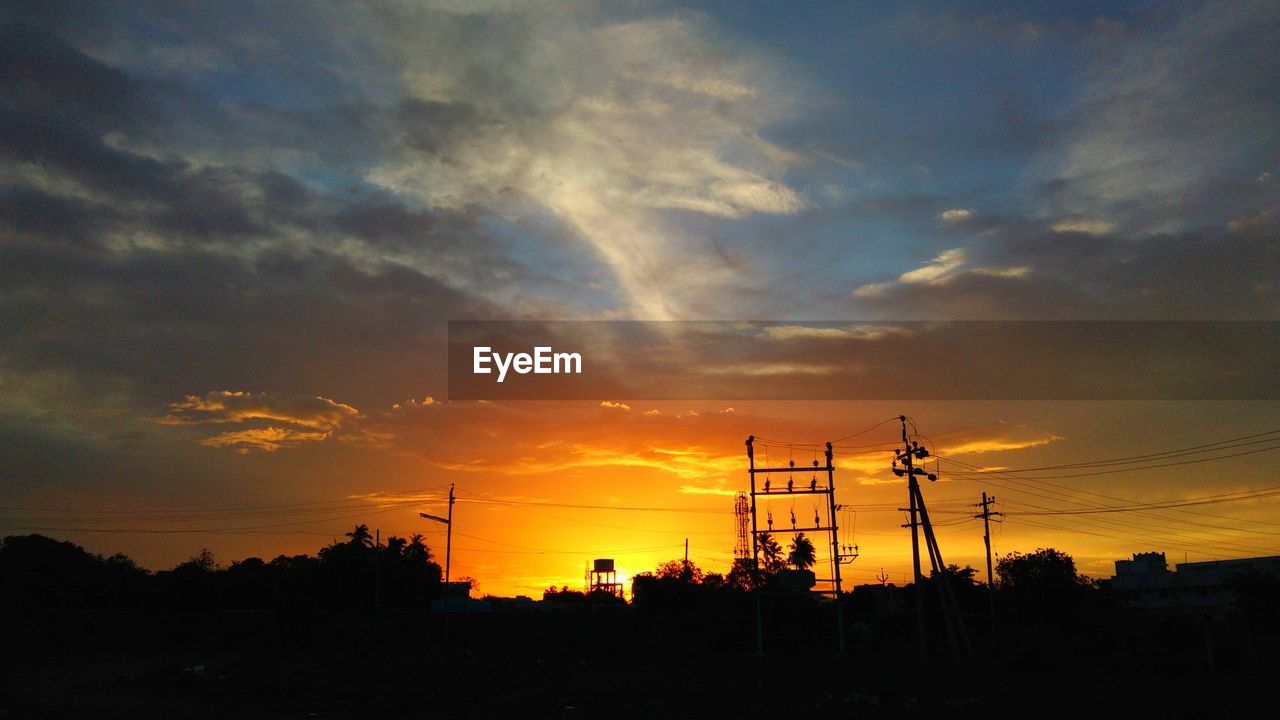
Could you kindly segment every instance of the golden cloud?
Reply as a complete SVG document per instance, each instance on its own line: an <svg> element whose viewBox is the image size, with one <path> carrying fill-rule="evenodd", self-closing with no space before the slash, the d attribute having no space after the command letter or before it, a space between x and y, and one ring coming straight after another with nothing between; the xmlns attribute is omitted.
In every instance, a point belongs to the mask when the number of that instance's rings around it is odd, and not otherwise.
<svg viewBox="0 0 1280 720"><path fill-rule="evenodd" d="M177 425L238 423L255 420L273 421L326 431L332 430L344 422L359 415L356 408L319 396L301 396L281 397L266 393L253 393L226 390L209 392L203 396L189 395L182 401L169 404L167 415L155 421L164 424Z"/></svg>

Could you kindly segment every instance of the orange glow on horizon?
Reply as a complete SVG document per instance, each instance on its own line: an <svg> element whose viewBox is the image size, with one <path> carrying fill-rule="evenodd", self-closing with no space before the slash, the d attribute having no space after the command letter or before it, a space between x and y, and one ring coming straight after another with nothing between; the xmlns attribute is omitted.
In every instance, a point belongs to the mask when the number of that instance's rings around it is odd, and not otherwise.
<svg viewBox="0 0 1280 720"><path fill-rule="evenodd" d="M192 520L155 527L184 529L163 545L147 535L53 533L107 555L120 549L152 569L169 568L207 546L223 564L250 556L313 553L363 522L386 538L423 534L437 562L445 561L445 528L419 519L418 512L443 514L448 484L457 485L451 575L477 579L478 594L539 596L549 586L583 589L585 564L596 558L614 558L629 594L631 577L682 557L686 538L691 560L705 572L728 573L736 541L732 496L748 486L744 438L757 434L757 461L777 466L795 460L797 481L807 485L820 443L893 416L900 407L886 403L756 402L714 403L458 403L406 402L367 423L358 437L343 436L265 451L209 447L210 430L192 422L177 425L227 480L243 503L208 499L207 508L321 502L316 511L264 511L251 520ZM1050 481L1058 486L960 472L943 462L938 481L922 488L947 562L986 570L981 526L974 507L984 489L1006 503L1007 521L992 528L996 554L1053 546L1074 554L1082 573L1107 578L1115 561L1138 551L1165 550L1173 557L1219 557L1276 554L1275 548L1248 532L1154 523L1148 516L1026 516L1038 507L1071 508L1067 493L1094 493L1132 499L1179 498L1236 490L1246 459L1137 473ZM909 407L927 447L989 469L1027 467L1133 454L1132 448L1097 418L1114 415L1119 426L1137 406L1113 403L1100 413L1098 403L931 403ZM910 534L904 527L905 483L889 471L892 448L901 444L896 422L836 443L836 479L841 544L859 544L860 557L841 569L846 588L867 583L910 581ZM764 529L771 510L779 542L786 546L793 509L801 526L812 524L813 497L773 497L759 500L759 526ZM1143 451L1192 445L1176 413L1141 412L1149 430ZM213 426L212 437L255 429L242 426L245 414L277 417L286 411L253 406ZM1231 516L1255 521L1273 517L1275 502L1262 499L1230 506ZM810 532L817 548L819 577L826 577L829 540ZM320 399L287 412L337 413L338 404ZM190 533L201 527L265 528L262 532ZM68 506L95 507L93 498L65 498ZM1230 435L1232 429L1214 428L1210 440ZM191 507L193 502L177 496L172 507ZM1241 415L1242 435L1256 422ZM1213 518L1185 518L1203 524Z"/></svg>

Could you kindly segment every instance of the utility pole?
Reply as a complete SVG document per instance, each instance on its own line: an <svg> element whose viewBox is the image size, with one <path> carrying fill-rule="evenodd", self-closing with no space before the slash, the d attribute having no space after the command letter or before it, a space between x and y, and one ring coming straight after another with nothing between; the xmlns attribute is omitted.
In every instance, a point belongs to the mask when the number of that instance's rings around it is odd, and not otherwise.
<svg viewBox="0 0 1280 720"><path fill-rule="evenodd" d="M451 483L449 492L446 525L446 557L445 580L447 586L450 581L451 549L452 521L452 512L455 501L455 486Z"/></svg>
<svg viewBox="0 0 1280 720"><path fill-rule="evenodd" d="M825 456L826 466L821 466L816 458L813 462L811 482L795 484L793 476L797 469L793 458L787 466L769 467L758 467L755 462L754 450L755 436L749 436L745 442L749 465L753 569L757 586L754 592L756 599L757 655L763 655L762 608L761 596L766 592L761 588L760 555L760 536L773 533L772 516L767 530L761 530L758 525L757 496L783 496L791 498L800 495L826 496L825 504L827 520L824 526L819 508L815 502L813 527L797 527L793 511L790 533L794 535L806 532L824 532L830 535L832 577L828 578L814 578L814 583L829 583L830 589L813 590L817 593L831 596L835 605L838 654L843 655L845 651L844 623L841 600L842 591L841 565L853 561L858 553L844 554L839 544L839 530L836 512L834 478L833 443L826 443ZM773 486L767 478L772 474L786 474L788 479L784 487ZM758 488L755 480L756 474L764 474L766 478L762 489ZM820 486L819 475L826 472L826 486Z"/></svg>
<svg viewBox="0 0 1280 720"><path fill-rule="evenodd" d="M451 548L452 520L452 511L455 503L454 486L455 485L451 484L448 499L447 515L443 518L433 515L425 513L419 513L420 517L446 525L446 562L444 579L447 588L450 578Z"/></svg>
<svg viewBox="0 0 1280 720"><path fill-rule="evenodd" d="M420 517L446 525L446 561L444 581L444 617L443 624L446 641L448 634L448 618L451 604L450 591L451 538L452 532L452 513L455 502L455 486L451 483L448 499L447 513L445 518L425 513L419 513Z"/></svg>
<svg viewBox="0 0 1280 720"><path fill-rule="evenodd" d="M379 636L380 628L380 621L381 571L381 555L380 528L375 530L375 543L374 556L375 572L374 595L374 636L376 641Z"/></svg>
<svg viewBox="0 0 1280 720"><path fill-rule="evenodd" d="M993 496L989 497L984 490L981 502L977 506L981 508L981 513L975 516L984 520L984 541L986 552L988 587L989 612L994 640L995 613L994 602L994 583L990 531L990 519L993 515L999 517L1002 513L990 511L990 507L997 499Z"/></svg>
<svg viewBox="0 0 1280 720"><path fill-rule="evenodd" d="M948 570L938 545L918 481L917 476L923 475L933 482L938 476L914 465L930 455L927 449L910 440L906 433L906 416L900 416L904 447L896 452L892 470L896 476L907 476L910 496L909 511L911 515L913 558L916 585L913 590L917 615L916 625L921 662L928 660L923 611L922 577L919 554L919 532L923 532L942 611L945 628L954 658L959 661L962 655L970 652L970 644L948 575Z"/></svg>
<svg viewBox="0 0 1280 720"><path fill-rule="evenodd" d="M685 568L688 568L689 562L688 558L689 542L688 538L686 538L684 544L684 564Z"/></svg>
<svg viewBox="0 0 1280 720"><path fill-rule="evenodd" d="M828 480L827 507L831 541L832 570L834 582L834 600L837 625L837 641L838 655L843 657L846 653L846 646L842 597L842 582L840 566L844 560L839 543L836 505L835 501L833 444L829 441L825 445L825 458ZM849 560L857 557L855 553Z"/></svg>
<svg viewBox="0 0 1280 720"><path fill-rule="evenodd" d="M758 522L756 495L754 448L753 443L756 436L750 435L745 442L749 465L750 493L750 505L752 529L752 570L753 592L755 603L756 637L757 641L756 656L764 656L761 586L762 582L762 574L760 570L759 557Z"/></svg>
<svg viewBox="0 0 1280 720"><path fill-rule="evenodd" d="M906 430L906 416L899 416L902 427L903 450L896 454L892 472L899 476L907 475L909 488L909 507L914 579L913 595L915 607L918 653L921 663L927 661L927 643L924 619L924 601L922 589L922 576L919 549L919 527L917 498L918 492L917 469L913 467L916 454L912 451ZM900 469L896 466L900 460L905 467Z"/></svg>

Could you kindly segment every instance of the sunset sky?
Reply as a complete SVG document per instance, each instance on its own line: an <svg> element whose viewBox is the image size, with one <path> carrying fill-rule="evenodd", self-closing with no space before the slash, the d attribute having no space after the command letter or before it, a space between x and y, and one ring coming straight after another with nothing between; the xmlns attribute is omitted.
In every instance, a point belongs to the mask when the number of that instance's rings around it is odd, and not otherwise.
<svg viewBox="0 0 1280 720"><path fill-rule="evenodd" d="M811 465L815 444L854 434L836 454L838 496L862 554L845 572L856 584L910 573L904 484L887 470L900 414L909 415L929 449L952 460L925 489L946 561L982 567L981 523L969 517L985 489L1007 515L994 532L997 553L1053 546L1074 554L1083 572L1105 578L1131 552L1162 550L1174 561L1280 554L1280 496L1125 512L1095 511L1279 487L1276 401L903 402L738 400L448 401L445 342L448 320L1280 320L1280 6L1273 2L1005 4L545 2L211 3L19 2L0 10L0 535L41 532L107 555L121 550L151 569L169 568L207 546L221 562L314 551L362 522L386 535L422 532L442 560L445 536L417 513L440 513L449 483L458 486L453 575L477 578L480 593L536 595L549 584L579 586L588 560L614 556L626 577L684 552L708 570L727 570L734 549L733 494L747 486L745 437L770 438L769 460ZM1102 474L1034 469L1193 448L1239 437L1238 442ZM795 369L757 363L741 380L768 397ZM790 501L772 501L777 525L789 525ZM812 516L812 500L797 499L796 517ZM1194 353L1169 361L1198 367Z"/></svg>

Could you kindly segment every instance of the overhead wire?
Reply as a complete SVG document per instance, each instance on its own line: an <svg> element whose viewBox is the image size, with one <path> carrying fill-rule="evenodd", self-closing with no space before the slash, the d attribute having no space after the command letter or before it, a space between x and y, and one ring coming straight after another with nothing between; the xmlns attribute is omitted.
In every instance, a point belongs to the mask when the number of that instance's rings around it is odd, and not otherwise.
<svg viewBox="0 0 1280 720"><path fill-rule="evenodd" d="M1082 489L1073 488L1035 478L1010 475L996 471L991 471L983 475L993 475L1013 484L1042 486L1054 489L1045 491L1076 504L1098 509L1115 506L1108 506L1092 501L1077 500L1072 496L1079 494L1089 495L1136 506L1138 501ZM1178 518L1173 518L1157 511L1164 508L1149 508L1135 507L1131 511L1140 513L1147 517L1188 525L1255 534L1276 535L1277 533L1233 526L1228 527ZM1214 517L1236 521L1234 517L1182 510L1180 505L1170 504L1167 509L1176 512ZM947 459L949 462L964 465L958 461ZM1263 489L1269 491L1280 487L1276 486ZM1209 504L1197 502L1186 505ZM976 476L968 478L978 480ZM989 478L984 482L990 482Z"/></svg>

